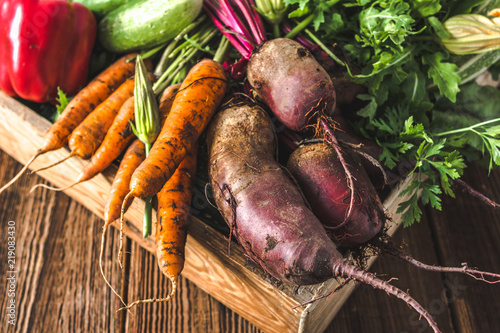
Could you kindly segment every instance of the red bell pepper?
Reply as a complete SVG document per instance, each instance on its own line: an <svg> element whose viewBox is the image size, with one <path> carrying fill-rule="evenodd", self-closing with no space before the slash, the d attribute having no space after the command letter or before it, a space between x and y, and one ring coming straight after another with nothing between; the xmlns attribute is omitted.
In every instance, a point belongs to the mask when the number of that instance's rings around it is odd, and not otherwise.
<svg viewBox="0 0 500 333"><path fill-rule="evenodd" d="M96 35L97 22L90 10L78 3L71 3L64 0L0 0L0 89L11 96L42 103L55 100L58 86L69 96L73 95L85 84L87 79L89 62Z"/></svg>

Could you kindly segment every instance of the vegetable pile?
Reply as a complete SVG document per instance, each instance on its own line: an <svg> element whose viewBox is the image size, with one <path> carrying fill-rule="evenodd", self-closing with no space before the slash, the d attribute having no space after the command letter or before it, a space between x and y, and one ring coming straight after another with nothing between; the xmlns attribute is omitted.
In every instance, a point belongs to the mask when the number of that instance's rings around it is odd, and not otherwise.
<svg viewBox="0 0 500 333"><path fill-rule="evenodd" d="M496 109L500 91L492 86L479 86L474 79L486 71L497 77L500 61L500 21L496 1L473 0L456 3L448 0L392 1L243 0L97 1L80 0L72 5L62 0L41 1L39 8L1 28L0 43L10 46L0 51L0 90L31 101L56 103L60 114L45 137L43 145L15 178L0 189L4 190L23 174L38 156L69 145L70 154L58 164L73 156L91 161L71 186L51 190L63 190L91 179L115 161L120 162L105 209L100 262L103 277L127 309L141 303L167 301L176 293L177 281L183 269L188 216L198 157L208 152L208 178L219 212L228 225L230 239L234 237L252 260L279 281L300 285L319 283L332 278L351 279L371 285L405 301L426 320L435 332L440 332L431 315L413 298L344 257L347 249L361 252L370 246L427 270L463 273L489 283L500 282L500 275L467 268L439 267L418 262L404 253L384 235L387 218L381 201L388 187L410 176L411 184L400 193L409 197L397 208L405 227L421 219L423 203L439 209L442 194L453 196L453 186L468 186L459 179L469 162L483 163L489 172L500 164L500 117ZM109 283L102 270L102 257L105 234L110 224L118 219L122 227L124 216L134 197L145 200L143 236L150 237L156 207L156 239L158 264L173 286L166 298L140 300L127 305ZM59 63L69 66L66 79L47 71L37 71L36 84L46 89L42 97L21 93L27 79L12 62L15 50L31 57L31 65L41 68L54 45L39 43L40 51L31 50L23 36L13 36L12 31L23 30L38 13L48 13L49 4L69 9L49 19L63 18L68 26L79 10L86 14L88 29L76 36L85 39L77 62L72 52L60 55ZM8 15L16 2L25 5L26 0L10 0L1 8L0 17ZM93 49L90 72L101 72L80 90L87 73ZM54 29L51 20L50 29L37 30L36 37ZM122 228L118 262L122 263ZM478 192L467 188L480 199L489 200Z"/></svg>

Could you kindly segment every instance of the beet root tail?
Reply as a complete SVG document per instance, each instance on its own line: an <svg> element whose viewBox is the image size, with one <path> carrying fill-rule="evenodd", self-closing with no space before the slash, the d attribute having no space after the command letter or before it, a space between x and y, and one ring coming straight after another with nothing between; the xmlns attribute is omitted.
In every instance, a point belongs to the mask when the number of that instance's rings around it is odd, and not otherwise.
<svg viewBox="0 0 500 333"><path fill-rule="evenodd" d="M424 270L445 273L460 273L468 275L477 280L491 284L500 283L500 274L485 271L477 270L479 269L470 268L467 263L462 263L462 267L448 267L429 265L421 262L413 258L406 255L401 255L401 257L398 256L399 259L403 260L416 267Z"/></svg>
<svg viewBox="0 0 500 333"><path fill-rule="evenodd" d="M436 323L428 311L423 308L420 304L407 293L383 280L378 278L372 274L364 271L352 265L343 264L335 266L334 271L335 276L340 276L353 279L372 286L373 288L380 289L404 301L422 316L426 319L428 323L435 333L441 332Z"/></svg>
<svg viewBox="0 0 500 333"><path fill-rule="evenodd" d="M450 267L434 265L430 265L417 260L403 252L403 250L399 248L391 241L374 240L373 243L377 248L393 256L418 268L423 270L444 273L460 273L468 275L477 280L492 284L500 283L500 274L496 273L478 270L478 269L469 267L467 263L462 263L462 267Z"/></svg>

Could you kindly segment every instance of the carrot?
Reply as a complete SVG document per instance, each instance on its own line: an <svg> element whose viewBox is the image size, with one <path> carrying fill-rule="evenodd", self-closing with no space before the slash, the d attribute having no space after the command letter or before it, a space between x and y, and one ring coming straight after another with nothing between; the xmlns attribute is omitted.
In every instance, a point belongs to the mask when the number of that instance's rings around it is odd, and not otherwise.
<svg viewBox="0 0 500 333"><path fill-rule="evenodd" d="M163 126L167 118L172 106L174 96L176 95L180 87L180 84L176 84L168 87L164 90L160 99L159 112L160 126ZM119 215L121 215L120 224L120 242L118 260L122 267L121 258L123 242L123 215L127 208L129 196L125 196L125 192L128 192L129 190L130 177L129 176L126 190L124 187L124 198L120 199L124 203L120 213L118 211L118 207L114 210L113 219L117 219ZM131 170L131 175L136 170Z"/></svg>
<svg viewBox="0 0 500 333"><path fill-rule="evenodd" d="M165 298L140 300L134 302L121 309L128 309L140 303L151 303L162 302L170 300L176 293L178 280L184 266L185 256L185 246L186 242L188 217L192 196L192 189L194 181L194 175L196 171L196 161L197 145L194 145L192 149L180 164L176 171L163 187L157 194L158 204L157 215L156 238L156 251L158 260L158 264L163 274L171 281L172 289L169 295Z"/></svg>
<svg viewBox="0 0 500 333"><path fill-rule="evenodd" d="M69 138L69 146L71 151L69 155L53 164L34 171L40 171L54 166L61 163L74 156L77 156L83 159L89 159L98 149L122 106L131 97L133 97L134 82L133 78L129 78L103 102L83 120L71 134ZM30 191L34 191L36 188L41 187L56 191L63 191L79 183L79 181L62 188L58 188L42 184L38 184L32 187ZM117 136L113 141L118 140ZM81 173L80 176L86 176Z"/></svg>
<svg viewBox="0 0 500 333"><path fill-rule="evenodd" d="M90 179L104 170L120 155L135 138L131 129L130 122L134 120L134 97L130 96L122 106L105 136L100 146L92 156L90 160L90 163L85 166L76 182L78 183Z"/></svg>
<svg viewBox="0 0 500 333"><path fill-rule="evenodd" d="M120 295L116 292L107 279L104 274L102 264L102 260L104 247L105 237L107 230L112 221L116 220L120 216L120 212L124 198L129 190L129 186L130 178L133 172L145 158L145 146L138 138L131 143L124 155L114 179L109 195L104 207L104 224L102 234L99 262L101 273L106 283L111 289L122 301L126 305L123 301ZM123 205L125 210L131 205L132 200L127 200L127 202Z"/></svg>
<svg viewBox="0 0 500 333"><path fill-rule="evenodd" d="M108 224L120 217L120 212L123 200L129 190L129 186L131 175L145 158L145 148L143 143L137 138L129 147L121 163L112 186L108 200L105 205L104 214L105 223ZM165 89L161 97L159 110L160 114L160 118L163 122L166 118L170 110L172 98L176 93L180 85L172 85ZM136 156L141 158L135 159L132 163L132 156L128 156L133 153ZM132 201L126 205L125 211L126 210ZM142 152L138 153L141 148Z"/></svg>
<svg viewBox="0 0 500 333"><path fill-rule="evenodd" d="M204 59L191 68L175 97L169 114L144 162L134 171L130 184L130 190L125 199L131 196L145 199L147 204L150 197L155 196L176 170L178 166L196 142L221 103L227 89L227 79L224 68L221 64L210 59ZM117 257L121 268L122 266L122 246L121 246ZM123 209L119 223L123 224ZM120 245L124 234L120 233ZM147 232L147 223L145 219L145 229Z"/></svg>
<svg viewBox="0 0 500 333"><path fill-rule="evenodd" d="M43 185L36 185L31 190L39 186L54 190L62 191L82 182L90 179L100 173L114 161L134 138L130 124L130 120L134 120L134 79L131 78L126 81L102 103L92 112L88 115L80 125L74 130L69 139L69 145L71 152L68 156L52 165L34 171L38 171L46 169L63 162L69 158L76 155L84 159L91 158L90 163L86 165L75 182L63 188L56 188Z"/></svg>
<svg viewBox="0 0 500 333"><path fill-rule="evenodd" d="M112 124L121 107L129 98L133 96L134 84L133 78L129 78L125 82L91 113L78 126L70 135L68 144L71 151L71 155L75 155L88 160L98 148Z"/></svg>
<svg viewBox="0 0 500 333"><path fill-rule="evenodd" d="M135 63L126 60L136 55L131 54L123 57L118 60L101 73L95 78L71 100L61 115L45 135L42 145L16 176L8 183L0 189L0 193L16 181L28 168L37 157L47 152L62 148L66 143L70 134L83 120L93 109L103 101L130 76L134 73L135 67Z"/></svg>
<svg viewBox="0 0 500 333"><path fill-rule="evenodd" d="M125 196L129 190L129 185L131 176L134 171L145 158L145 145L141 140L136 139L127 150L117 172L108 198L105 205L104 212L104 217L105 223L103 227L100 256L99 263L101 268L101 272L107 284L118 297L121 298L112 287L104 275L102 268L102 260L105 236L109 224L120 217L122 206L124 211L128 209L133 200L128 200L124 203ZM173 97L177 92L180 85L172 85L164 90L160 100L159 114L161 121L165 120L171 108ZM120 251L122 248L123 225L121 223L120 228ZM131 98L125 103L134 105L134 98ZM134 118L134 113L132 107L132 113L131 117ZM97 151L91 160L97 155ZM121 116L121 111L118 117Z"/></svg>
<svg viewBox="0 0 500 333"><path fill-rule="evenodd" d="M184 266L184 254L187 231L187 220L192 197L192 190L196 169L197 145L195 145L189 154L185 157L172 177L163 187L157 195L158 203L156 240L158 263L162 272L172 281L173 287Z"/></svg>
<svg viewBox="0 0 500 333"><path fill-rule="evenodd" d="M201 133L205 128L221 103L227 89L227 79L222 65L210 59L204 59L194 66L187 75L175 97L169 116L151 150L147 158L132 175L129 195L142 198L155 195L172 175L186 155L197 141Z"/></svg>
<svg viewBox="0 0 500 333"><path fill-rule="evenodd" d="M174 99L181 85L182 84L175 84L166 88L163 92L161 96L159 101L160 119L160 126L162 127L164 124L170 112L173 102ZM168 112L164 111L168 110Z"/></svg>
<svg viewBox="0 0 500 333"><path fill-rule="evenodd" d="M100 146L92 156L89 162L81 172L75 182L64 189L75 185L92 178L101 172L111 164L127 147L134 138L129 121L134 120L134 98L130 97L121 107L111 126L105 136ZM75 155L71 154L69 156L51 165L32 171L34 173L54 166Z"/></svg>
<svg viewBox="0 0 500 333"><path fill-rule="evenodd" d="M60 148L66 144L68 137L75 128L84 120L87 115L105 100L133 74L135 69L135 63L127 60L136 55L130 54L119 59L95 78L72 99L64 111L46 135L42 150L52 150Z"/></svg>
<svg viewBox="0 0 500 333"><path fill-rule="evenodd" d="M122 205L124 199L129 190L129 184L132 173L142 162L145 158L145 152L144 145L140 140L135 139L126 151L116 174L107 200L105 204L104 213L104 218L106 226L120 217L120 212ZM129 200L125 206L125 210L131 205L132 200Z"/></svg>

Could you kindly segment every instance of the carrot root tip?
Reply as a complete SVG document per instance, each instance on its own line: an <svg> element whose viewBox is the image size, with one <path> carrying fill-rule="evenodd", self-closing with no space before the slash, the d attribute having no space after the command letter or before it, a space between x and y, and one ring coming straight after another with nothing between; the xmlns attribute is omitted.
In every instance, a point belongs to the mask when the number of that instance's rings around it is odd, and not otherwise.
<svg viewBox="0 0 500 333"><path fill-rule="evenodd" d="M119 247L118 260L120 268L123 269L122 261L123 251L123 224L125 208L126 203L128 199L132 192L129 192L125 197L122 204L120 218L120 234Z"/></svg>
<svg viewBox="0 0 500 333"><path fill-rule="evenodd" d="M44 184L37 184L33 186L30 190L30 194L38 188L44 188L49 190L58 192L67 190L68 189L80 183L79 181L62 188L54 187L56 186L51 186Z"/></svg>
<svg viewBox="0 0 500 333"><path fill-rule="evenodd" d="M60 164L64 162L70 158L74 156L76 156L72 153L70 154L64 158L50 165L43 167L42 167L38 169L32 170L27 174L31 174L30 175L38 172L41 171L51 168Z"/></svg>
<svg viewBox="0 0 500 333"><path fill-rule="evenodd" d="M18 173L14 178L13 178L6 184L2 187L0 189L0 194L6 189L9 187L20 178L29 167L36 158L44 153L44 151L40 150L39 149L36 153L25 165Z"/></svg>
<svg viewBox="0 0 500 333"><path fill-rule="evenodd" d="M151 299L139 300L135 301L128 305L117 310L117 312L119 312L123 310L129 310L133 307L139 304L146 303L151 303L166 302L173 298L173 297L176 293L177 287L177 277L171 277L170 280L172 284L172 290L168 296L164 298L156 299Z"/></svg>
<svg viewBox="0 0 500 333"><path fill-rule="evenodd" d="M102 234L101 240L101 244L99 260L100 272L105 281L108 286L112 291L120 300L122 304L126 305L126 303L118 292L114 289L109 281L106 277L103 270L103 266L102 264L104 245L106 232L108 228L108 224L104 224Z"/></svg>

